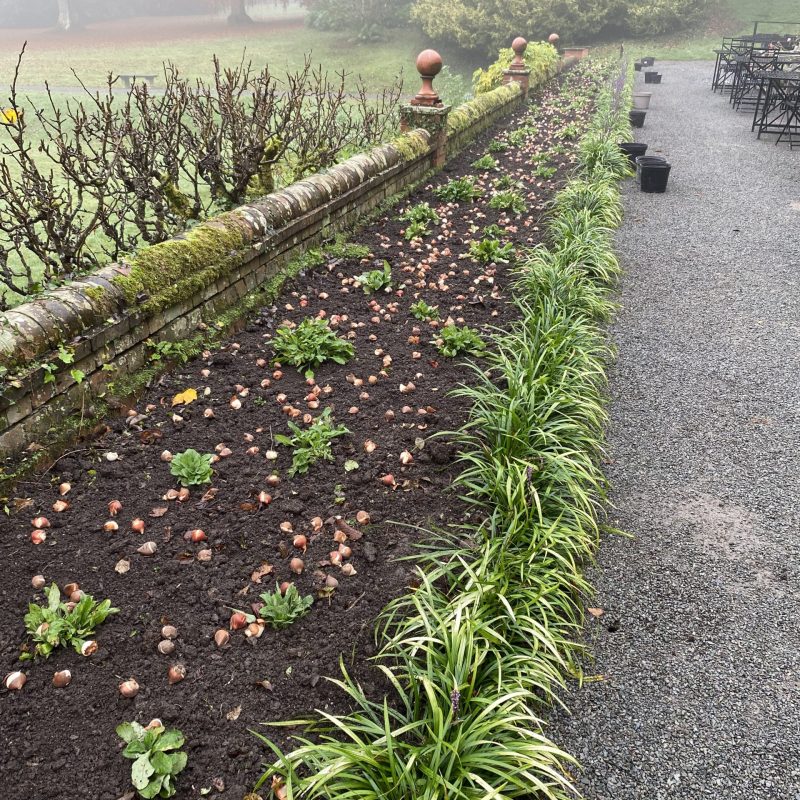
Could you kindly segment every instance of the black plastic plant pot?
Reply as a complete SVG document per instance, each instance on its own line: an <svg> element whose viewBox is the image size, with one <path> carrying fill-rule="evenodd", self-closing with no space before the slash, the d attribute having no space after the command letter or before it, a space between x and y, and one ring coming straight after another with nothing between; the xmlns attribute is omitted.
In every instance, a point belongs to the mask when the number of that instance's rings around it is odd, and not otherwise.
<svg viewBox="0 0 800 800"><path fill-rule="evenodd" d="M662 75L656 71L645 71L645 83L650 84L660 84L661 82Z"/></svg>
<svg viewBox="0 0 800 800"><path fill-rule="evenodd" d="M646 67L650 67L654 65L655 61L655 57L645 57L641 59L641 61L642 65Z"/></svg>
<svg viewBox="0 0 800 800"><path fill-rule="evenodd" d="M642 128L644 125L646 114L648 112L641 110L630 110L629 115L630 121L632 126L636 128Z"/></svg>
<svg viewBox="0 0 800 800"><path fill-rule="evenodd" d="M638 61L634 63L634 67L635 71L640 72L641 72L643 67L643 63Z"/></svg>
<svg viewBox="0 0 800 800"><path fill-rule="evenodd" d="M662 163L650 164L641 166L641 176L640 183L641 191L647 193L665 193L672 165L665 161Z"/></svg>
<svg viewBox="0 0 800 800"><path fill-rule="evenodd" d="M632 142L624 142L619 144L619 148L628 158L632 167L636 168L636 159L645 155L648 147L648 145L644 143Z"/></svg>
<svg viewBox="0 0 800 800"><path fill-rule="evenodd" d="M641 183L642 173L643 169L650 166L659 166L667 163L666 158L661 156L648 156L644 155L635 158L636 172L636 178L637 182Z"/></svg>

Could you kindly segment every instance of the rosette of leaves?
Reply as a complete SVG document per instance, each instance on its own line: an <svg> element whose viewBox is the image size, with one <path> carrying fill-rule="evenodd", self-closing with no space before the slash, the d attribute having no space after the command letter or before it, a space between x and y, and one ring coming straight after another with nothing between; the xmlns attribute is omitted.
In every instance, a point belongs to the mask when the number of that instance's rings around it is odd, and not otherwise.
<svg viewBox="0 0 800 800"><path fill-rule="evenodd" d="M170 466L171 474L179 479L180 483L186 487L206 484L212 482L213 470L211 466L212 454L202 454L191 448L173 456Z"/></svg>
<svg viewBox="0 0 800 800"><path fill-rule="evenodd" d="M47 592L47 605L43 606L33 603L29 604L29 609L24 618L25 629L35 645L33 652L25 652L20 656L21 660L28 660L40 656L47 658L57 647L72 647L80 654L84 643L93 638L96 630L110 615L118 613L119 609L111 607L110 599L98 602L90 595L85 595L73 607L62 602L60 588L53 582Z"/></svg>
<svg viewBox="0 0 800 800"><path fill-rule="evenodd" d="M351 343L337 336L330 328L327 320L316 318L307 318L294 328L283 326L277 330L273 344L275 359L278 363L294 366L304 373L306 378L313 378L316 370L324 363L329 360L339 364L345 364L354 354L354 349Z"/></svg>
<svg viewBox="0 0 800 800"><path fill-rule="evenodd" d="M133 760L131 775L133 786L141 798L169 798L176 794L175 778L186 766L188 758L186 753L179 751L185 740L184 735L177 729L168 730L159 725L146 728L136 722L125 722L116 728L117 735L126 742L126 746L123 751L123 756Z"/></svg>
<svg viewBox="0 0 800 800"><path fill-rule="evenodd" d="M263 603L257 614L275 629L287 627L307 614L313 604L314 600L313 595L301 596L294 583L288 586L285 593L281 594L280 587L276 584L275 592L264 592L259 596Z"/></svg>

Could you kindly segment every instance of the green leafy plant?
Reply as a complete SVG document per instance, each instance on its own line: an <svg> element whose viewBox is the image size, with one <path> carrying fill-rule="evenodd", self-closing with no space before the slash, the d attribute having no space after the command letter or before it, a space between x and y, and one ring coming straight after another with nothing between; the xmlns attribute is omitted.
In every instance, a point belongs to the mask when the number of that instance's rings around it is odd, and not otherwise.
<svg viewBox="0 0 800 800"><path fill-rule="evenodd" d="M508 143L502 140L496 139L489 144L487 149L489 153L501 153L507 151L509 146Z"/></svg>
<svg viewBox="0 0 800 800"><path fill-rule="evenodd" d="M550 166L540 165L533 172L534 176L545 179L548 179L554 176L557 172L557 167Z"/></svg>
<svg viewBox="0 0 800 800"><path fill-rule="evenodd" d="M493 223L484 227L482 231L484 238L501 239L506 235L507 231L499 225Z"/></svg>
<svg viewBox="0 0 800 800"><path fill-rule="evenodd" d="M180 750L185 741L184 735L177 729L166 729L160 725L144 727L135 721L120 724L116 729L116 734L127 744L122 752L124 757L133 760L131 771L132 784L141 798L169 798L176 794L176 777L187 765L188 757L186 753Z"/></svg>
<svg viewBox="0 0 800 800"><path fill-rule="evenodd" d="M486 154L472 163L472 167L479 170L490 170L495 169L498 165L498 161L489 154Z"/></svg>
<svg viewBox="0 0 800 800"><path fill-rule="evenodd" d="M417 238L421 238L428 234L429 230L426 224L421 222L412 222L406 227L404 235L407 240L412 240Z"/></svg>
<svg viewBox="0 0 800 800"><path fill-rule="evenodd" d="M514 247L512 243L503 244L496 239L491 238L487 238L479 241L471 241L469 253L472 258L481 263L508 263L513 257L514 251Z"/></svg>
<svg viewBox="0 0 800 800"><path fill-rule="evenodd" d="M276 435L277 442L293 449L293 461L288 473L290 477L299 474L306 474L309 467L321 459L333 462L332 443L334 439L351 432L344 426L334 426L331 417L331 408L326 408L323 412L309 427L304 429L290 421L288 424L293 436Z"/></svg>
<svg viewBox="0 0 800 800"><path fill-rule="evenodd" d="M417 319L421 321L427 321L439 319L439 312L438 307L433 307L429 305L423 300L419 300L410 307L411 314Z"/></svg>
<svg viewBox="0 0 800 800"><path fill-rule="evenodd" d="M278 584L273 592L265 592L260 595L263 604L257 613L275 629L287 627L307 614L314 602L313 595L301 596L293 582L282 595Z"/></svg>
<svg viewBox="0 0 800 800"><path fill-rule="evenodd" d="M213 454L202 454L190 448L182 452L174 455L170 464L170 470L172 475L179 479L180 483L185 487L203 485L211 482L214 473L211 464Z"/></svg>
<svg viewBox="0 0 800 800"><path fill-rule="evenodd" d="M392 284L391 279L391 268L388 261L383 261L383 269L377 270L371 270L360 275L357 279L365 294L369 294L390 288Z"/></svg>
<svg viewBox="0 0 800 800"><path fill-rule="evenodd" d="M477 331L467 326L447 325L441 329L439 336L435 341L440 353L447 357L455 357L459 355L466 354L478 357L485 355L486 349L485 342Z"/></svg>
<svg viewBox="0 0 800 800"><path fill-rule="evenodd" d="M150 349L150 353L149 358L151 362L158 363L169 361L177 362L182 364L187 362L190 358L190 354L185 346L178 342L164 341L156 342L149 338L145 343Z"/></svg>
<svg viewBox="0 0 800 800"><path fill-rule="evenodd" d="M504 175L494 181L493 186L494 190L507 190L513 188L519 188L520 184L509 175Z"/></svg>
<svg viewBox="0 0 800 800"><path fill-rule="evenodd" d="M473 178L469 177L450 180L448 183L436 188L434 191L435 196L439 199L446 202L467 202L473 200L482 195L482 190L476 186Z"/></svg>
<svg viewBox="0 0 800 800"><path fill-rule="evenodd" d="M550 155L547 153L537 153L530 157L530 163L535 166L546 164L550 159Z"/></svg>
<svg viewBox="0 0 800 800"><path fill-rule="evenodd" d="M405 231L405 238L408 240L424 236L429 232L429 223L438 224L440 220L439 216L435 210L427 203L420 203L409 208L400 216L400 220L409 223Z"/></svg>
<svg viewBox="0 0 800 800"><path fill-rule="evenodd" d="M84 595L72 608L62 601L59 587L53 582L47 592L47 606L31 603L24 619L25 628L30 638L35 644L33 652L23 652L20 659L25 660L41 656L47 659L57 647L71 647L80 654L85 643L92 639L98 626L111 615L118 613L119 609L111 607L110 599L99 602L89 595Z"/></svg>
<svg viewBox="0 0 800 800"><path fill-rule="evenodd" d="M510 145L516 147L523 145L527 141L528 133L526 129L520 128L508 134L507 138Z"/></svg>
<svg viewBox="0 0 800 800"><path fill-rule="evenodd" d="M574 123L568 123L557 134L560 139L566 141L570 141L576 139L580 133L578 126Z"/></svg>
<svg viewBox="0 0 800 800"><path fill-rule="evenodd" d="M316 370L324 363L329 360L339 364L345 364L354 354L353 344L335 334L330 328L327 320L314 317L304 319L297 327L282 326L277 330L272 344L276 361L281 364L294 366L304 373L306 378L313 378Z"/></svg>
<svg viewBox="0 0 800 800"><path fill-rule="evenodd" d="M402 221L411 222L432 223L437 224L440 220L438 213L426 201L415 205L407 209L399 218Z"/></svg>
<svg viewBox="0 0 800 800"><path fill-rule="evenodd" d="M494 194L489 201L489 207L496 210L506 211L516 214L524 213L527 209L527 205L524 199L517 191L511 190L499 191Z"/></svg>

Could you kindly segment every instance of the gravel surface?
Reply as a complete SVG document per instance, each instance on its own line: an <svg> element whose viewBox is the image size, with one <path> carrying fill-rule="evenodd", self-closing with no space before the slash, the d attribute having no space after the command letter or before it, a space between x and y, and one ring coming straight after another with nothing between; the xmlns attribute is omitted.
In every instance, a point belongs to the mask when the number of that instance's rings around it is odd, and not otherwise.
<svg viewBox="0 0 800 800"><path fill-rule="evenodd" d="M665 154L674 166L667 195L640 194L633 180L625 188L626 221L617 240L626 272L621 300L624 306L613 331L619 357L613 372L608 474L614 486L612 522L635 536L605 540L593 578L604 615L588 623L587 638L596 659L585 670L592 680L566 698L573 715L554 718L550 734L581 761L584 770L576 782L587 800L800 799L800 214L800 150L754 138L748 114L732 112L726 98L710 93L711 63L660 63L664 84L645 88L654 93L645 128L637 133L653 152Z"/></svg>

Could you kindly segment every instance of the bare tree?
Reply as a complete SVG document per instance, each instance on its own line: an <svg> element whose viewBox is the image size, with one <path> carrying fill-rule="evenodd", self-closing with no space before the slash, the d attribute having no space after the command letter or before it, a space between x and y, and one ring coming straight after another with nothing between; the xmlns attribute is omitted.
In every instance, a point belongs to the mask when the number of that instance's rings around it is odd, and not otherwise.
<svg viewBox="0 0 800 800"><path fill-rule="evenodd" d="M248 15L246 7L247 5L247 0L231 0L229 14L227 20L228 24L233 25L246 25L253 24L252 18Z"/></svg>
<svg viewBox="0 0 800 800"><path fill-rule="evenodd" d="M68 32L73 30L76 26L74 11L72 4L72 0L57 0L58 6L58 16L57 25L58 29Z"/></svg>

